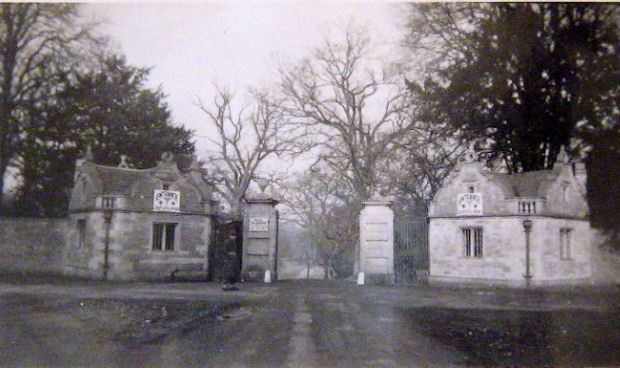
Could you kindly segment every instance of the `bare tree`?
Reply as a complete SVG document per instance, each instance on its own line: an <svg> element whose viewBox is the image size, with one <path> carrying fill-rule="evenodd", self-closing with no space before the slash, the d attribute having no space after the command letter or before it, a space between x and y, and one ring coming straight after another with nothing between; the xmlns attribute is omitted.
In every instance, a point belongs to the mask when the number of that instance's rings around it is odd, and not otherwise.
<svg viewBox="0 0 620 368"><path fill-rule="evenodd" d="M311 167L308 171L289 182L285 189L286 193L284 200L289 207L288 218L296 222L303 227L311 240L311 246L306 250L309 260L315 256L319 257L324 270L324 279L330 278L335 275L346 276L346 265L336 264L336 256L344 254L348 251L352 251L357 241L357 216L350 214L359 212L348 185L340 176L333 173L327 168L318 164Z"/></svg>
<svg viewBox="0 0 620 368"><path fill-rule="evenodd" d="M424 120L416 120L415 127L399 144L399 149L393 151L391 160L385 161L381 171L385 177L382 181L386 186L385 191L401 197L426 203L433 198L447 176L465 150L466 146L456 138L444 124L438 124L434 121Z"/></svg>
<svg viewBox="0 0 620 368"><path fill-rule="evenodd" d="M210 141L215 146L215 150L208 154L209 178L213 183L217 193L228 203L232 216L240 216L242 202L250 186L252 180L255 179L262 163L268 158L274 156L280 156L285 153L295 153L295 149L292 143L297 137L294 132L290 131L285 123L279 102L262 92L253 91L251 104L238 108L233 107L233 95L230 91L218 87L217 92L210 107L199 100L199 106L207 115L209 123L215 128L216 134Z"/></svg>
<svg viewBox="0 0 620 368"><path fill-rule="evenodd" d="M348 29L342 42L326 40L323 47L315 51L312 57L281 71L281 87L285 97L283 109L291 123L303 128L307 135L306 143L314 145L319 152L319 157L352 188L352 193L358 203L372 196L378 185L378 166L380 161L387 158L396 147L395 143L412 127L412 121L409 117L410 105L406 97L406 90L402 84L405 80L398 75L381 67L382 62L375 59L370 51L369 39L364 33Z"/></svg>
<svg viewBox="0 0 620 368"><path fill-rule="evenodd" d="M19 4L3 3L0 9L0 157L0 211L2 207L2 195L4 188L4 176L18 152L20 143L24 136L25 104L33 104L32 98L45 98L46 90L49 86L44 79L48 76L55 77L50 71L59 65L66 69L75 62L83 59L79 54L85 52L84 41L102 41L94 38L91 33L93 25L78 25L76 21L78 14L77 4Z"/></svg>

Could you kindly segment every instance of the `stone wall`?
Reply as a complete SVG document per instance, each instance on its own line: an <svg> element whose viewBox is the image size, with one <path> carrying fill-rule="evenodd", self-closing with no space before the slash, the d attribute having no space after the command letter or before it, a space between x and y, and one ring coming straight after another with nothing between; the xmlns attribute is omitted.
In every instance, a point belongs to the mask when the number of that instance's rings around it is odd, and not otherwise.
<svg viewBox="0 0 620 368"><path fill-rule="evenodd" d="M65 244L65 235L67 223L67 219L17 219L1 218L0 223L0 273L62 273L63 267L63 251Z"/></svg>
<svg viewBox="0 0 620 368"><path fill-rule="evenodd" d="M277 250L278 216L275 207L277 202L269 200L249 200L244 211L243 234L242 278L246 281L263 281L265 273L268 269L273 280L277 280ZM261 225L250 225L255 221L267 221L262 226L267 226L264 229Z"/></svg>
<svg viewBox="0 0 620 368"><path fill-rule="evenodd" d="M370 283L394 283L394 214L390 206L392 202L386 201L366 201L360 215L360 241L359 270L364 273Z"/></svg>
<svg viewBox="0 0 620 368"><path fill-rule="evenodd" d="M564 283L571 281L578 283L589 283L592 274L591 267L591 256L593 247L589 222L585 220L578 220L555 218L532 218L533 222L532 231L532 247L536 255L537 268L532 281L551 284L559 282ZM570 245L570 259L560 259L560 232L561 228L571 228Z"/></svg>
<svg viewBox="0 0 620 368"><path fill-rule="evenodd" d="M108 280L160 280L169 279L172 271L179 270L179 276L189 276L199 278L207 278L207 255L211 232L211 218L205 215L195 215L171 213L160 213L133 211L115 211L112 217L110 228L108 256ZM102 211L89 211L70 215L68 233L69 242L66 252L66 273L91 278L102 278L104 269L105 245L105 224ZM176 238L174 251L156 251L152 249L152 227L155 222L170 222L178 224L175 233ZM86 242L82 247L78 247L77 222L81 219L86 220Z"/></svg>
<svg viewBox="0 0 620 368"><path fill-rule="evenodd" d="M612 239L611 235L599 230L595 230L592 235L593 239L592 262L592 280L593 284L606 286L609 285L620 285L620 247L616 244L611 244Z"/></svg>
<svg viewBox="0 0 620 368"><path fill-rule="evenodd" d="M510 202L505 201L505 195L499 186L489 178L483 174L482 164L477 162L471 164L459 166L453 170L440 190L438 191L430 205L430 216L455 216L457 208L457 198L458 194L467 192L470 184L475 186L475 191L481 194L483 201L483 210L485 214L510 214L511 210L509 206Z"/></svg>
<svg viewBox="0 0 620 368"><path fill-rule="evenodd" d="M496 282L512 284L524 284L526 251L525 246L525 234L523 226L524 217L514 216L510 217L435 218L430 221L429 237L430 247L430 272L431 280L439 281L484 282ZM530 268L533 284L543 284L561 282L588 282L591 275L590 250L590 229L587 221L541 217L531 217L532 224L530 255ZM462 227L481 227L483 231L483 258L465 257L464 244ZM559 253L559 231L561 227L573 228L571 239L571 260L561 260Z"/></svg>

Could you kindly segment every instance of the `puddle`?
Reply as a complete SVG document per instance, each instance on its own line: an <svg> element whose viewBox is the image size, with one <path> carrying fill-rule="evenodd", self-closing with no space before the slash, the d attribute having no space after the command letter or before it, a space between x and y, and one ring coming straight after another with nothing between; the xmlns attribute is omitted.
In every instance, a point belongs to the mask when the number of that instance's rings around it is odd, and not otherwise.
<svg viewBox="0 0 620 368"><path fill-rule="evenodd" d="M241 320L249 317L253 314L252 313L248 308L238 308L231 312L220 315L215 318L220 321Z"/></svg>

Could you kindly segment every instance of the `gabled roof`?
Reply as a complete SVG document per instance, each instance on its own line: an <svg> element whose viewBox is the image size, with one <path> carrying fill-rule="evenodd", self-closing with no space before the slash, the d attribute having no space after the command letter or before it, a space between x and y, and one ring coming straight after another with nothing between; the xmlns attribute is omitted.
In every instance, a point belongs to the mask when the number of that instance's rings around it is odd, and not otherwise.
<svg viewBox="0 0 620 368"><path fill-rule="evenodd" d="M121 195L125 194L126 195L130 194L133 184L142 179L147 178L150 176L152 169L141 170L98 165L93 165L94 172L97 176L101 183L101 192L106 194Z"/></svg>
<svg viewBox="0 0 620 368"><path fill-rule="evenodd" d="M499 185L502 189L507 199L516 198L542 198L546 197L546 192L548 185L556 179L559 174L559 171L549 170L540 170L531 172L511 174L490 172L484 172L484 175L488 177Z"/></svg>

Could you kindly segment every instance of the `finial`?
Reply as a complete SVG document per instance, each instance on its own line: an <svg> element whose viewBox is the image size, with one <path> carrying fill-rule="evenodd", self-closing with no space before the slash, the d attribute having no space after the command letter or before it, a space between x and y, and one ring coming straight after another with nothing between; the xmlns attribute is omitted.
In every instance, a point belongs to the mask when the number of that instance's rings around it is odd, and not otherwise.
<svg viewBox="0 0 620 368"><path fill-rule="evenodd" d="M569 157L565 149L565 147L563 144L560 148L560 150L556 158L556 162L566 164L568 164L570 160L569 161Z"/></svg>
<svg viewBox="0 0 620 368"><path fill-rule="evenodd" d="M161 156L161 161L166 162L173 162L174 160L174 155L170 152L163 152Z"/></svg>
<svg viewBox="0 0 620 368"><path fill-rule="evenodd" d="M86 153L84 158L88 161L92 161L94 159L93 150L92 152L92 147L89 143L89 145L87 145Z"/></svg>
<svg viewBox="0 0 620 368"><path fill-rule="evenodd" d="M80 166L88 162L93 162L94 160L91 146L89 145L87 145L86 151L84 155L76 160L76 166Z"/></svg>
<svg viewBox="0 0 620 368"><path fill-rule="evenodd" d="M470 144L468 148L461 159L462 162L470 163L479 161L478 160L478 155L474 148L474 144Z"/></svg>
<svg viewBox="0 0 620 368"><path fill-rule="evenodd" d="M261 191L264 195L266 189L269 184L269 180L265 178L256 177L255 180L261 190Z"/></svg>
<svg viewBox="0 0 620 368"><path fill-rule="evenodd" d="M127 163L127 156L125 155L121 155L121 161L118 166L120 168L129 168L129 165Z"/></svg>

